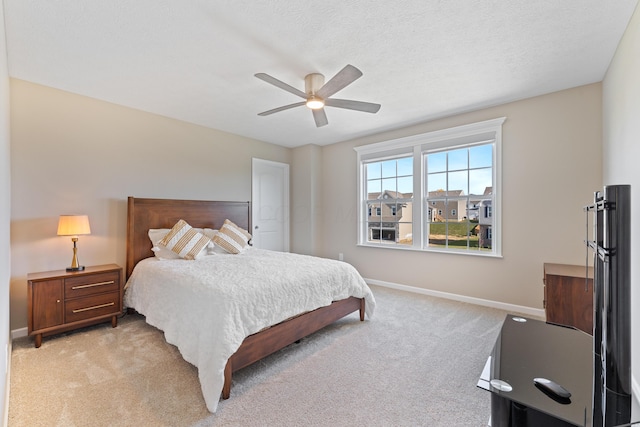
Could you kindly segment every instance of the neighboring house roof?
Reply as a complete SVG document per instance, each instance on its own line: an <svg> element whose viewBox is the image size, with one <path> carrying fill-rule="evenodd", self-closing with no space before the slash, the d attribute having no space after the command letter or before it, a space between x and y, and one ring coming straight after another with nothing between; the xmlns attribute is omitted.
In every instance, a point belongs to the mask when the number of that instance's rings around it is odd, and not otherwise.
<svg viewBox="0 0 640 427"><path fill-rule="evenodd" d="M385 190L381 192L372 192L368 193L369 200L378 199L384 199L386 194L388 197L385 198L401 199L405 199L413 197L413 193L403 193L389 190ZM440 197L444 197L446 196L451 197L464 196L465 194L463 190L451 190L447 191L443 190L438 190L434 191L430 191L428 195L435 198ZM484 191L483 195L492 195L492 187L486 187Z"/></svg>
<svg viewBox="0 0 640 427"><path fill-rule="evenodd" d="M414 193L404 193L386 190L382 192L376 192L368 193L369 200L390 198L393 199L407 199L412 197Z"/></svg>
<svg viewBox="0 0 640 427"><path fill-rule="evenodd" d="M429 192L429 197L434 197L455 196L460 196L464 195L464 191L462 190L451 190L447 191L443 190L435 190L437 191L433 191Z"/></svg>

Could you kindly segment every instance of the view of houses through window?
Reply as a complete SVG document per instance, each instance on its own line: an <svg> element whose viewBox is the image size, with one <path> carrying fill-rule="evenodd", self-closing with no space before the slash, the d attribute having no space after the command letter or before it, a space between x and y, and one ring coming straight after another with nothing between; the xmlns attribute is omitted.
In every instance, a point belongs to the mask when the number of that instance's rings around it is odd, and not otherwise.
<svg viewBox="0 0 640 427"><path fill-rule="evenodd" d="M492 245L491 237L492 161L492 144L440 152L425 155L427 196L424 198L426 206L426 230L428 245L432 247L446 247L474 249L491 249ZM413 219L413 179L412 156L397 159L380 161L367 164L368 241L382 243L386 242L404 245L413 245L412 225Z"/></svg>
<svg viewBox="0 0 640 427"><path fill-rule="evenodd" d="M360 244L426 250L449 250L500 256L499 216L500 194L499 164L501 141L501 128L504 118L444 130L357 148L361 170L359 181L361 198L359 238Z"/></svg>
<svg viewBox="0 0 640 427"><path fill-rule="evenodd" d="M370 163L366 165L368 218L368 242L388 242L406 245L412 245L413 168L413 157L403 157L401 158Z"/></svg>
<svg viewBox="0 0 640 427"><path fill-rule="evenodd" d="M427 209L427 233L429 246L465 249L492 249L491 235L492 221L491 210L493 186L492 181L493 144L481 145L425 154L425 165L427 194L425 198Z"/></svg>

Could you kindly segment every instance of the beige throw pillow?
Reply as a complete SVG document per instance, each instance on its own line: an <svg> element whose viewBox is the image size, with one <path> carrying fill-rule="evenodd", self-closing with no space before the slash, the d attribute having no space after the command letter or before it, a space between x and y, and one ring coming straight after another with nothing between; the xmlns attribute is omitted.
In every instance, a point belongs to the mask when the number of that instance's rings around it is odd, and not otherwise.
<svg viewBox="0 0 640 427"><path fill-rule="evenodd" d="M211 239L192 227L185 221L181 219L174 226L171 230L158 244L166 247L176 253L182 258L190 260L194 260L209 243Z"/></svg>
<svg viewBox="0 0 640 427"><path fill-rule="evenodd" d="M237 254L243 251L248 246L248 242L253 237L247 231L239 227L230 220L226 219L223 225L220 229L217 235L213 237L213 242L228 252L233 254Z"/></svg>

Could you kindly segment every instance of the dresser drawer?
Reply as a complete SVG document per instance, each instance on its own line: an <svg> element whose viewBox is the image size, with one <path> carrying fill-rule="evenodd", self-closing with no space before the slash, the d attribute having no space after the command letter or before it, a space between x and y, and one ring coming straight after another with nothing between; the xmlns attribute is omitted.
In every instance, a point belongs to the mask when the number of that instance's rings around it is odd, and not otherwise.
<svg viewBox="0 0 640 427"><path fill-rule="evenodd" d="M91 318L111 314L119 314L120 310L120 291L108 293L65 301L65 322L68 323Z"/></svg>
<svg viewBox="0 0 640 427"><path fill-rule="evenodd" d="M120 275L118 271L114 271L112 272L108 272L83 276L68 278L65 279L65 299L75 298L84 296L110 292L119 291L120 287Z"/></svg>

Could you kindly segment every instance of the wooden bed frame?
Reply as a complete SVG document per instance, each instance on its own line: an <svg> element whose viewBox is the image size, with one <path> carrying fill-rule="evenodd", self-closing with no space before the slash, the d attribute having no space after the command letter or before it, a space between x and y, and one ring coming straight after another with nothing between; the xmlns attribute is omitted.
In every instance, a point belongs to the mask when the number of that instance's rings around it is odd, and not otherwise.
<svg viewBox="0 0 640 427"><path fill-rule="evenodd" d="M128 205L126 247L126 278L129 278L135 266L140 260L154 256L148 236L148 230L152 228L171 228L179 219L183 219L193 227L219 229L227 218L246 230L251 230L251 207L249 202L204 201L142 198L128 197ZM365 298L349 297L313 311L305 313L247 337L236 352L228 360L225 369L225 377L222 395L223 399L229 399L232 379L232 373L257 361L317 331L351 313L359 311L361 321L365 320Z"/></svg>

